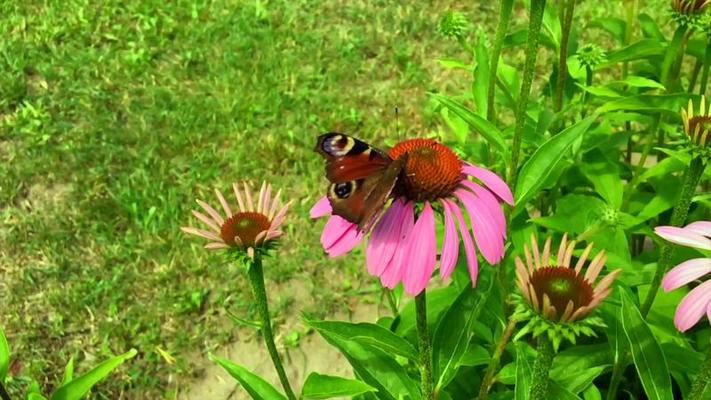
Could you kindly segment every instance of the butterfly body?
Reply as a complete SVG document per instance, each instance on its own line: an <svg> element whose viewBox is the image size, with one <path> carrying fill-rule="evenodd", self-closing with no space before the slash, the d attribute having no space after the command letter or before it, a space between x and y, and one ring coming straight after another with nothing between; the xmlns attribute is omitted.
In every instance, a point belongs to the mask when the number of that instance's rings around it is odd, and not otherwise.
<svg viewBox="0 0 711 400"><path fill-rule="evenodd" d="M407 153L395 159L390 158L387 153L353 137L340 133L330 132L319 136L316 151L326 159L326 175L331 184L327 194L333 210L333 214L340 216L353 223L358 224L360 229L364 230L372 224L390 196L401 174L407 160Z"/></svg>

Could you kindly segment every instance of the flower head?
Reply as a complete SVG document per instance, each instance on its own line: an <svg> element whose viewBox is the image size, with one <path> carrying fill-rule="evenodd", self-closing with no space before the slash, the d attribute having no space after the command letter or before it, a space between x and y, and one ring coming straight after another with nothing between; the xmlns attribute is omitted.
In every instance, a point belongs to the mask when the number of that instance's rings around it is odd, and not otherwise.
<svg viewBox="0 0 711 400"><path fill-rule="evenodd" d="M705 100L705 96L701 96L699 112L697 115L695 112L693 101L689 99L688 107L681 110L681 115L685 133L686 133L692 143L700 147L707 147L711 141L711 103L708 109L706 107Z"/></svg>
<svg viewBox="0 0 711 400"><path fill-rule="evenodd" d="M711 279L709 279L694 288L683 298L676 311L674 320L676 328L683 332L694 326L706 314L711 323ZM707 251L711 250L711 221L699 221L688 224L684 227L662 226L655 228L655 233L668 241L680 245ZM663 279L662 286L667 292L678 288L692 282L703 278L711 272L711 258L695 258L681 263L670 270Z"/></svg>
<svg viewBox="0 0 711 400"><path fill-rule="evenodd" d="M581 65L591 68L595 68L599 64L605 61L607 57L605 52L602 48L595 44L588 44L579 48L575 56L580 61Z"/></svg>
<svg viewBox="0 0 711 400"><path fill-rule="evenodd" d="M709 4L711 4L711 0L671 0L671 6L673 11L678 13L687 15L698 14L702 13Z"/></svg>
<svg viewBox="0 0 711 400"><path fill-rule="evenodd" d="M440 21L439 26L439 32L444 36L449 37L453 37L457 39L461 39L469 28L469 24L466 18L462 13L455 11L450 11L445 14Z"/></svg>
<svg viewBox="0 0 711 400"><path fill-rule="evenodd" d="M253 198L253 194L251 189L245 181L242 192L237 182L232 185L237 203L237 212L234 212L220 191L215 189L216 196L224 212L224 216L204 201L197 200L198 205L208 214L206 215L198 211L192 211L193 215L210 229L207 230L190 227L180 227L183 232L201 237L211 241L204 247L208 249L232 249L246 252L249 257L253 259L255 250L265 248L275 239L284 233L279 229L285 218L290 202L282 206L279 199L280 191L272 198L272 186L263 182L257 198Z"/></svg>
<svg viewBox="0 0 711 400"><path fill-rule="evenodd" d="M445 279L451 275L459 257L460 236L463 242L472 283L476 284L478 273L477 246L488 263L496 264L503 258L506 224L501 203L513 204L513 196L507 185L494 173L486 169L461 161L453 151L439 142L429 139L413 139L401 142L392 148L388 154L390 158L397 159L407 154L407 160L391 194L392 202L385 207L379 220L374 224L366 250L366 261L369 273L379 277L384 286L392 288L402 281L407 294L416 295L425 289L437 265L436 214L441 215L444 225L444 235L439 260L440 276ZM322 233L321 240L323 247L330 256L342 255L353 249L367 233L359 230L357 225L335 215L331 215ZM312 219L331 214L331 206L327 197L323 197L311 210ZM467 215L462 212L462 205Z"/></svg>
<svg viewBox="0 0 711 400"><path fill-rule="evenodd" d="M575 336L580 333L588 335L595 334L589 326L599 326L603 323L588 316L612 291L612 284L621 270L612 271L596 283L598 277L606 261L605 251L601 251L592 259L584 273L583 268L593 248L592 244L588 245L578 259L575 265L571 267L575 241L567 242L567 235L564 235L556 254L552 258L551 249L551 237L547 239L541 251L534 235L531 239L532 250L524 244L525 261L516 256L517 285L523 297L523 301L519 303L514 318L521 321L528 320L526 327L520 331L517 338L528 332L547 332L556 349L564 336L575 343Z"/></svg>

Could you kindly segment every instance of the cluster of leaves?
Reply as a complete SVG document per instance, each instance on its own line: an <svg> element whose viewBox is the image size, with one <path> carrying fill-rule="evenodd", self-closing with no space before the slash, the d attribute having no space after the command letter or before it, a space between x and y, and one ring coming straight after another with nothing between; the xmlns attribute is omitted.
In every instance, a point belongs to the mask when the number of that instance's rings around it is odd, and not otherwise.
<svg viewBox="0 0 711 400"><path fill-rule="evenodd" d="M653 234L653 226L669 224L671 211L679 199L683 175L695 153L684 134L679 112L691 99L696 105L706 90L711 54L711 38L705 31L669 18L674 33L643 12L638 14L633 1L625 17L598 17L585 25L565 23L563 2L548 2L542 18L541 57L548 57L545 69L535 74L542 78L517 117L523 126L520 169L510 163L516 129L510 116L516 113L524 75L503 56L491 74L491 48L486 33L467 30L462 16L447 14L440 32L457 40L471 59L441 60L441 65L470 74L474 81L471 91L455 95L436 93L432 97L455 139L449 142L465 157L517 178L513 184L516 204L510 215L511 246L502 264L504 279L496 280L493 268L484 268L476 289L459 271L449 286L427 292L428 318L432 339L435 390L440 399L476 398L512 311L506 301L513 286L513 258L522 252L524 242L536 231L560 238L564 232L609 254L606 269L623 269L614 292L598 311L597 335L563 343L550 371L549 399L615 399L618 384L634 398L672 399L687 395L710 341L711 329L705 323L681 335L673 326L673 311L686 290L659 295L649 311L640 305L648 294L659 256L660 239ZM303 398L324 398L348 395L360 399L421 399L413 302L408 302L396 316L382 318L373 324L318 320L306 317L305 322L342 353L353 367L356 380L311 375L304 386ZM527 398L532 381L532 363L536 353L526 337L506 345L488 397L496 399ZM274 388L248 371L223 360L217 360L256 398L284 398ZM688 220L708 219L711 195L699 193L692 198ZM504 36L504 53L519 54L531 33L524 28ZM488 112L487 87L496 84L493 118ZM688 259L695 251L678 249L673 262ZM708 188L709 172L702 172L702 186Z"/></svg>

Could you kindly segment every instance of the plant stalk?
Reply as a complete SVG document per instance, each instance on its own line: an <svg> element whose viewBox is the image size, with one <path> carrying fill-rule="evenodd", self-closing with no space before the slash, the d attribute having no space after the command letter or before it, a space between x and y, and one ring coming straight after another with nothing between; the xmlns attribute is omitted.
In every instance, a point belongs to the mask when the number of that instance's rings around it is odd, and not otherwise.
<svg viewBox="0 0 711 400"><path fill-rule="evenodd" d="M249 278L261 320L261 328L264 340L266 346L275 368L282 386L289 400L295 400L297 399L291 387L275 344L268 307L266 290L264 280L261 258L259 254L255 254L254 260L250 266L248 272Z"/></svg>
<svg viewBox="0 0 711 400"><path fill-rule="evenodd" d="M629 363L629 355L626 353L621 356L621 358L613 365L613 371L611 379L606 398L606 400L614 400L617 398L616 394L623 375Z"/></svg>
<svg viewBox="0 0 711 400"><path fill-rule="evenodd" d="M559 112L562 108L565 85L568 73L567 68L568 48L568 44L571 30L575 4L577 0L565 0L565 6L562 11L562 22L561 41L560 46L557 83L554 110L555 113Z"/></svg>
<svg viewBox="0 0 711 400"><path fill-rule="evenodd" d="M515 115L516 119L516 124L513 138L511 163L509 173L509 184L514 185L517 177L523 131L525 127L527 106L531 88L538 50L539 38L546 1L547 0L531 0L530 16L523 78Z"/></svg>
<svg viewBox="0 0 711 400"><path fill-rule="evenodd" d="M554 356L554 351L551 342L545 334L541 334L537 340L537 350L538 354L533 367L532 384L530 392L529 399L534 400L548 400L547 392L548 388L550 368L552 364Z"/></svg>
<svg viewBox="0 0 711 400"><path fill-rule="evenodd" d="M501 337L497 343L494 353L487 367L485 375L480 388L478 400L483 400L487 399L489 391L493 383L494 377L500 363L500 360L514 330L516 325L516 321L510 319L503 332Z"/></svg>
<svg viewBox="0 0 711 400"><path fill-rule="evenodd" d="M707 44L705 50L705 57L704 55L705 60L703 64L700 85L699 94L703 96L706 92L709 74L709 69L711 65L711 34L708 35Z"/></svg>
<svg viewBox="0 0 711 400"><path fill-rule="evenodd" d="M513 4L513 0L502 0L501 2L499 18L495 39L491 55L490 64L489 79L487 97L487 120L494 123L495 115L495 108L494 104L498 65L505 37L508 27Z"/></svg>
<svg viewBox="0 0 711 400"><path fill-rule="evenodd" d="M435 400L432 370L431 349L427 323L426 291L424 289L420 294L415 297L417 334L418 336L420 359L422 399L426 400Z"/></svg>
<svg viewBox="0 0 711 400"><path fill-rule="evenodd" d="M688 399L693 400L702 400L705 391L708 384L711 379L711 345L709 345L704 363L700 372L699 372L694 380Z"/></svg>
<svg viewBox="0 0 711 400"><path fill-rule="evenodd" d="M679 199L672 212L670 226L682 226L686 219L693 195L695 191L705 167L702 157L698 156L691 160L690 164L686 172ZM672 243L665 241L661 249L661 253L651 285L650 290L640 310L643 316L646 317L650 310L660 286L663 277L671 263L675 247Z"/></svg>

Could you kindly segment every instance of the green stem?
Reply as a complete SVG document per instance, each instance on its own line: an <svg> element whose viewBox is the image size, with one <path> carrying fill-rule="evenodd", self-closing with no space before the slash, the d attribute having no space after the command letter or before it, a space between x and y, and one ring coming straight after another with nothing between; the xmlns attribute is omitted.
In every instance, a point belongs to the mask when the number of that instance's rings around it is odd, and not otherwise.
<svg viewBox="0 0 711 400"><path fill-rule="evenodd" d="M577 0L566 0L566 6L561 12L563 13L562 20L562 27L560 48L559 55L558 75L554 108L554 112L559 112L562 108L565 85L568 73L567 68L568 44L572 23L575 4Z"/></svg>
<svg viewBox="0 0 711 400"><path fill-rule="evenodd" d="M686 171L684 181L679 199L672 212L670 226L679 226L683 225L686 219L692 198L705 167L702 157L698 156L691 160L689 167ZM642 315L646 317L650 310L662 281L663 276L666 272L671 263L675 247L669 242L664 242L651 285L650 290L641 308Z"/></svg>
<svg viewBox="0 0 711 400"><path fill-rule="evenodd" d="M0 380L0 398L3 400L11 400L9 393L7 391L4 386L2 382Z"/></svg>
<svg viewBox="0 0 711 400"><path fill-rule="evenodd" d="M628 355L625 353L615 363L613 367L613 372L609 386L606 398L608 400L614 400L617 398L616 394L623 375L629 363Z"/></svg>
<svg viewBox="0 0 711 400"><path fill-rule="evenodd" d="M693 383L688 399L693 400L701 400L709 381L711 381L711 345L709 345L704 363L701 370L696 377Z"/></svg>
<svg viewBox="0 0 711 400"><path fill-rule="evenodd" d="M588 96L588 95L587 91L583 91L583 92L581 100L581 117L585 119L586 113L585 106L587 102ZM593 78L593 72L592 68L588 65L586 65L586 87L588 87L592 86Z"/></svg>
<svg viewBox="0 0 711 400"><path fill-rule="evenodd" d="M387 288L383 287L384 294L387 299L389 306L393 315L393 317L397 317L399 314L397 303L394 297L393 291Z"/></svg>
<svg viewBox="0 0 711 400"><path fill-rule="evenodd" d="M705 59L703 67L701 80L700 85L699 94L704 95L706 92L709 74L709 69L711 65L711 34L708 35L707 44L705 50Z"/></svg>
<svg viewBox="0 0 711 400"><path fill-rule="evenodd" d="M661 82L667 90L667 92L671 92L670 87L672 71L677 62L678 57L684 53L683 44L685 39L687 28L686 24L682 24L677 27L674 33L672 40L667 48L662 66L661 78Z"/></svg>
<svg viewBox="0 0 711 400"><path fill-rule="evenodd" d="M537 340L537 350L538 354L533 367L532 385L530 391L529 399L534 400L540 400L549 399L547 392L549 380L549 372L554 356L554 351L551 343L545 333L539 336Z"/></svg>
<svg viewBox="0 0 711 400"><path fill-rule="evenodd" d="M415 297L417 333L418 337L420 358L421 378L421 383L422 395L424 400L434 400L435 396L433 386L432 366L431 357L431 350L427 322L426 290L423 290L420 294Z"/></svg>
<svg viewBox="0 0 711 400"><path fill-rule="evenodd" d="M261 328L265 343L283 388L289 400L296 400L296 397L290 385L274 341L270 317L268 307L266 291L264 281L263 270L260 255L256 254L248 272L249 278L261 320Z"/></svg>
<svg viewBox="0 0 711 400"><path fill-rule="evenodd" d="M531 7L525 61L522 84L516 109L516 124L513 138L512 155L508 181L510 185L514 185L517 177L521 146L521 141L526 120L526 112L531 88L538 50L539 37L546 0L531 0Z"/></svg>
<svg viewBox="0 0 711 400"><path fill-rule="evenodd" d="M493 355L487 367L480 389L478 399L483 400L487 399L489 391L493 383L494 377L500 363L500 359L508 343L516 325L516 321L510 319L497 344Z"/></svg>
<svg viewBox="0 0 711 400"><path fill-rule="evenodd" d="M702 65L702 61L700 59L696 59L687 91L689 93L693 93Z"/></svg>
<svg viewBox="0 0 711 400"><path fill-rule="evenodd" d="M498 64L509 22L513 4L513 0L501 0L499 19L490 60L490 64L489 79L487 97L487 120L493 122L495 118L495 106L494 104L495 90L497 79Z"/></svg>

